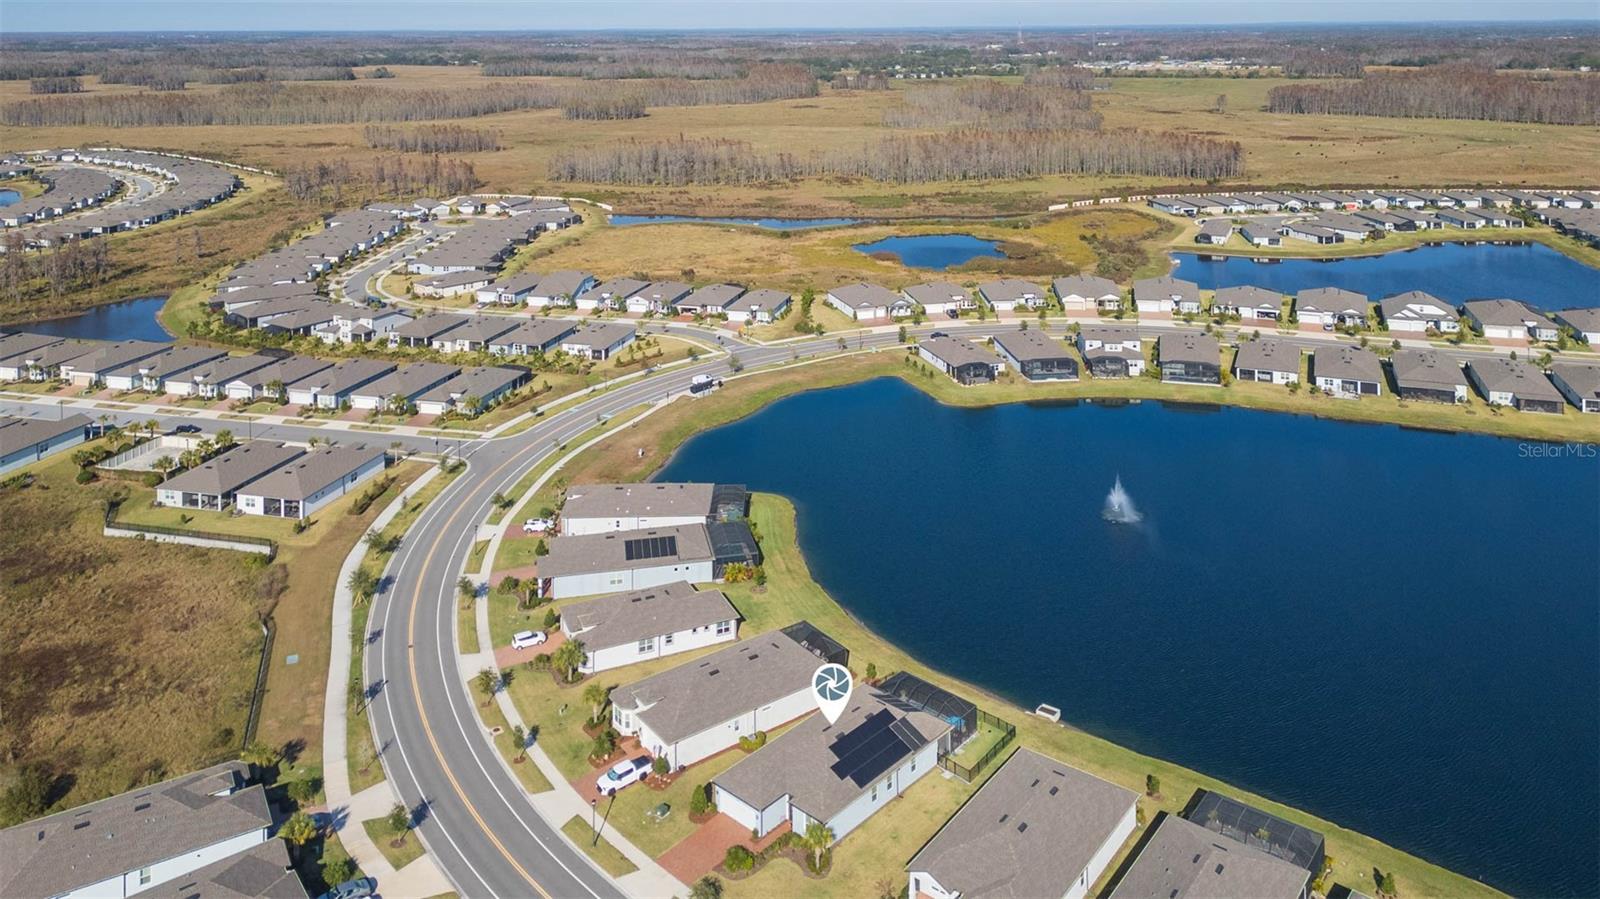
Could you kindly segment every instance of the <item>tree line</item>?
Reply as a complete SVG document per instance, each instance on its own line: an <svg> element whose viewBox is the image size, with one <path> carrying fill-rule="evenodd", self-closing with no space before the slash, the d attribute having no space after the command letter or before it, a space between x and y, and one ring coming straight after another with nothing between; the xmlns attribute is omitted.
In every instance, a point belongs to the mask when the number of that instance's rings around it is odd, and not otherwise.
<svg viewBox="0 0 1600 899"><path fill-rule="evenodd" d="M904 128L981 127L993 130L1097 130L1102 120L1092 109L1090 94L1080 89L1051 83L1011 84L988 79L920 87L904 92L902 103L885 111L883 121L886 126Z"/></svg>
<svg viewBox="0 0 1600 899"><path fill-rule="evenodd" d="M42 252L27 252L21 234L13 232L4 237L4 252L0 252L0 294L13 301L33 292L29 287L35 280L42 280L44 289L54 298L76 290L85 289L103 284L113 273L104 238L99 237L65 242Z"/></svg>
<svg viewBox="0 0 1600 899"><path fill-rule="evenodd" d="M433 153L450 152L484 152L501 150L502 146L499 131L469 128L456 125L430 125L407 129L383 125L368 125L364 130L364 140L370 148L407 152Z"/></svg>
<svg viewBox="0 0 1600 899"><path fill-rule="evenodd" d="M1543 80L1517 74L1499 74L1472 66L1439 66L1415 72L1371 72L1362 80L1328 84L1299 84L1276 87L1269 91L1267 108L1269 112L1295 114L1328 114L1403 117L1449 118L1583 125L1600 124L1600 77L1588 75L1563 76Z"/></svg>
<svg viewBox="0 0 1600 899"><path fill-rule="evenodd" d="M547 76L593 79L648 79L652 78L729 79L740 77L744 69L738 64L707 59L687 58L672 54L652 54L624 61L607 58L596 58L575 54L566 54L559 56L544 55L526 58L485 61L481 66L482 75L489 77Z"/></svg>
<svg viewBox="0 0 1600 899"><path fill-rule="evenodd" d="M80 78L73 76L53 76L51 77L38 77L30 79L30 93L37 94L53 94L78 93L83 91L83 86Z"/></svg>
<svg viewBox="0 0 1600 899"><path fill-rule="evenodd" d="M291 168L284 173L286 189L294 199L324 201L336 204L350 202L350 197L393 196L407 197L425 194L452 196L470 192L482 184L470 162L433 155L420 161L401 156L379 156L360 164L344 160L312 163Z"/></svg>
<svg viewBox="0 0 1600 899"><path fill-rule="evenodd" d="M757 152L748 142L723 139L684 139L617 142L565 153L552 161L550 175L556 181L631 185L750 184L818 176L850 176L894 183L1017 178L1064 174L1146 175L1178 179L1213 179L1239 176L1245 168L1241 144L1180 134L1121 129L1107 132L1053 131L1007 131L968 129L933 135L894 135L860 147L805 155Z"/></svg>
<svg viewBox="0 0 1600 899"><path fill-rule="evenodd" d="M503 83L470 90L398 89L389 91L363 85L286 84L277 82L231 85L214 93L187 95L163 94L106 95L94 94L39 100L16 101L0 107L0 123L24 127L85 125L115 127L148 126L328 124L465 118L524 109L570 109L569 116L584 117L609 104L625 109L638 102L646 106L680 106L752 103L817 95L817 83L806 68L793 65L753 66L745 78L730 80L657 79L642 81L598 81L575 84L549 83Z"/></svg>

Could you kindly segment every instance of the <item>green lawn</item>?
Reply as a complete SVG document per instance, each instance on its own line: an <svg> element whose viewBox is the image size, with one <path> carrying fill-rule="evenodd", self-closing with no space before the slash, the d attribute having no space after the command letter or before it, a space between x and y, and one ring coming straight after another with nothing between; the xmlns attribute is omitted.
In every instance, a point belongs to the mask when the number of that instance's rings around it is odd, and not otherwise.
<svg viewBox="0 0 1600 899"><path fill-rule="evenodd" d="M501 731L493 736L493 742L516 773L523 787L530 793L543 793L554 788L537 764L514 746L514 739L507 721L497 704L479 707L484 724L491 730L498 727Z"/></svg>
<svg viewBox="0 0 1600 899"><path fill-rule="evenodd" d="M1005 734L1003 729L985 721L980 721L976 733L952 754L952 758L961 764L969 766L979 760L995 745L1001 741Z"/></svg>
<svg viewBox="0 0 1600 899"><path fill-rule="evenodd" d="M637 867L624 856L621 852L604 839L596 840L596 833L589 823L578 816L574 816L561 827L562 832L580 848L606 872L613 877L618 877L638 871Z"/></svg>
<svg viewBox="0 0 1600 899"><path fill-rule="evenodd" d="M398 870L421 856L425 852L421 840L408 830L403 836L391 829L386 819L379 818L361 822L363 827L369 837L394 868ZM400 845L393 845L397 838L401 839Z"/></svg>

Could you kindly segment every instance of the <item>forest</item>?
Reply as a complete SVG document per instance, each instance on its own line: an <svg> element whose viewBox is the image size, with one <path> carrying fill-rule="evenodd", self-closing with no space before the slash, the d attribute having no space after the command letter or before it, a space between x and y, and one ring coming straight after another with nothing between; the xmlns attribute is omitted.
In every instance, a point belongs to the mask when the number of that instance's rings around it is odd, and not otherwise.
<svg viewBox="0 0 1600 899"><path fill-rule="evenodd" d="M1273 88L1268 95L1269 113L1472 119L1570 125L1592 125L1600 123L1600 76L1574 75L1544 79L1518 74L1500 74L1473 66L1439 66L1413 72L1393 71L1368 73L1364 78L1334 83L1285 85Z"/></svg>
<svg viewBox="0 0 1600 899"><path fill-rule="evenodd" d="M457 125L429 125L408 129L382 125L368 125L363 132L364 140L369 148L407 152L433 153L450 152L479 152L496 151L502 148L500 133L490 129L467 128Z"/></svg>
<svg viewBox="0 0 1600 899"><path fill-rule="evenodd" d="M1098 130L1102 118L1092 110L1091 95L1085 90L1030 79L1029 83L1015 85L989 80L966 80L905 91L902 104L886 111L883 120L885 126L903 128L983 127L999 130Z"/></svg>
<svg viewBox="0 0 1600 899"><path fill-rule="evenodd" d="M793 65L753 65L745 77L731 80L658 79L584 82L580 84L514 82L493 84L472 90L382 89L366 85L289 84L273 82L230 85L210 94L145 93L129 95L81 95L43 100L23 100L0 106L0 124L30 127L59 125L140 126L265 125L394 122L471 117L524 109L564 109L570 118L628 117L645 106L683 106L750 103L817 95L817 82L806 68Z"/></svg>
<svg viewBox="0 0 1600 899"><path fill-rule="evenodd" d="M401 156L377 156L360 163L341 160L305 164L291 168L284 173L285 186L290 195L299 201L318 200L336 205L379 197L407 198L421 195L454 196L468 193L482 184L469 161L434 156L421 161Z"/></svg>
<svg viewBox="0 0 1600 899"><path fill-rule="evenodd" d="M552 161L550 175L558 181L631 185L752 184L815 176L864 177L893 184L1031 177L1062 174L1145 175L1168 178L1213 179L1242 175L1245 156L1240 144L1172 133L1156 133L1127 129L1085 132L1037 130L1001 131L967 129L938 134L890 136L859 148L808 155L759 152L746 142L722 139L639 140L613 143L568 153Z"/></svg>

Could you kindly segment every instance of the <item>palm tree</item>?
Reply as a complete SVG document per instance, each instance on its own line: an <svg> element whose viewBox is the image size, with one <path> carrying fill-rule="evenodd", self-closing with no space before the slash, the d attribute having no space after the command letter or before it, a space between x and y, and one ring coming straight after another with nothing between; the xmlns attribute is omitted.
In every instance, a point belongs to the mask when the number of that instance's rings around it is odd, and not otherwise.
<svg viewBox="0 0 1600 899"><path fill-rule="evenodd" d="M160 427L160 422L154 418L144 421L144 427L149 437L153 438Z"/></svg>
<svg viewBox="0 0 1600 899"><path fill-rule="evenodd" d="M281 754L277 749L259 741L254 741L241 752L241 759L251 765L259 769L269 769L277 765L281 759Z"/></svg>
<svg viewBox="0 0 1600 899"><path fill-rule="evenodd" d="M233 446L235 442L234 435L230 429L223 429L218 431L213 440L214 446L218 448L227 448Z"/></svg>
<svg viewBox="0 0 1600 899"><path fill-rule="evenodd" d="M599 724L608 696L608 690L596 680L590 683L585 689L582 695L583 700L591 707L590 723Z"/></svg>
<svg viewBox="0 0 1600 899"><path fill-rule="evenodd" d="M291 845L297 848L302 847L317 836L318 829L313 819L304 812L296 812L280 827L278 835Z"/></svg>
<svg viewBox="0 0 1600 899"><path fill-rule="evenodd" d="M352 571L347 581L347 585L357 605L365 605L375 593L378 580L364 565Z"/></svg>
<svg viewBox="0 0 1600 899"><path fill-rule="evenodd" d="M552 661L562 672L565 680L569 682L574 679L576 671L583 662L585 654L582 642L577 640L571 640L556 649L552 656Z"/></svg>
<svg viewBox="0 0 1600 899"><path fill-rule="evenodd" d="M834 832L827 825L813 820L807 827L802 840L804 846L813 852L813 867L820 869L822 853L828 849L836 839Z"/></svg>
<svg viewBox="0 0 1600 899"><path fill-rule="evenodd" d="M162 455L152 464L152 468L163 476L163 481L175 466L173 458L169 455Z"/></svg>

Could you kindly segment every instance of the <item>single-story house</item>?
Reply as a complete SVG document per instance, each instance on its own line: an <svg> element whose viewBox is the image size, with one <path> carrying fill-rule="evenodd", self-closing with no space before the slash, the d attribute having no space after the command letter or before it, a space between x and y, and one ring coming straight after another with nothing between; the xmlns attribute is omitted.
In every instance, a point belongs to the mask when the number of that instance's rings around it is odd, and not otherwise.
<svg viewBox="0 0 1600 899"><path fill-rule="evenodd" d="M633 325L616 322L584 323L562 337L559 346L562 351L572 355L595 360L607 360L614 354L635 341L638 333Z"/></svg>
<svg viewBox="0 0 1600 899"><path fill-rule="evenodd" d="M759 324L768 324L782 318L787 311L792 301L792 296L784 291L766 288L746 292L726 304L724 310L729 322L740 323L753 322Z"/></svg>
<svg viewBox="0 0 1600 899"><path fill-rule="evenodd" d="M560 610L560 627L569 640L581 640L585 651L581 671L591 673L736 640L740 615L722 593L712 590L699 591L684 581L643 590L606 595L570 604Z"/></svg>
<svg viewBox="0 0 1600 899"><path fill-rule="evenodd" d="M287 386L333 367L334 362L307 356L291 356L236 375L223 382L223 391L228 399L246 401L264 398L287 400Z"/></svg>
<svg viewBox="0 0 1600 899"><path fill-rule="evenodd" d="M167 351L171 344L139 340L126 340L100 344L89 352L61 362L57 368L58 377L81 387L97 386L103 384L106 375L117 370Z"/></svg>
<svg viewBox="0 0 1600 899"><path fill-rule="evenodd" d="M475 416L493 405L504 395L528 382L530 375L529 369L517 366L486 366L467 368L445 382L419 395L414 399L420 414L439 415L449 411L456 411L471 416Z"/></svg>
<svg viewBox="0 0 1600 899"><path fill-rule="evenodd" d="M66 379L67 367L79 359L91 357L108 345L104 340L65 339L42 344L35 349L18 354L5 362L5 371L0 373L7 380L25 379L36 382Z"/></svg>
<svg viewBox="0 0 1600 899"><path fill-rule="evenodd" d="M493 276L481 270L471 269L448 273L417 282L413 286L413 292L418 296L434 298L443 298L468 293L476 293L482 289L487 288L493 280Z"/></svg>
<svg viewBox="0 0 1600 899"><path fill-rule="evenodd" d="M88 417L80 412L57 419L43 419L0 416L0 475L45 458L57 452L84 443L92 422Z"/></svg>
<svg viewBox="0 0 1600 899"><path fill-rule="evenodd" d="M590 288L576 298L576 308L581 311L621 311L627 308L627 299L650 286L648 282L630 278L614 278Z"/></svg>
<svg viewBox="0 0 1600 899"><path fill-rule="evenodd" d="M1560 414L1565 401L1562 394L1539 369L1528 362L1499 357L1472 359L1467 365L1468 376L1483 397L1492 405L1510 406L1522 411Z"/></svg>
<svg viewBox="0 0 1600 899"><path fill-rule="evenodd" d="M1422 291L1415 290L1387 297L1379 302L1379 311L1390 332L1424 333L1430 331L1442 333L1453 333L1460 330L1460 320L1457 311L1448 303Z"/></svg>
<svg viewBox="0 0 1600 899"><path fill-rule="evenodd" d="M1245 321L1279 321L1282 313L1282 294L1251 285L1218 288L1215 292L1212 305L1212 310L1238 316Z"/></svg>
<svg viewBox="0 0 1600 899"><path fill-rule="evenodd" d="M549 542L549 553L538 561L541 596L557 599L650 588L680 581L703 583L715 580L716 558L705 523L553 537Z"/></svg>
<svg viewBox="0 0 1600 899"><path fill-rule="evenodd" d="M397 367L395 363L374 359L357 358L349 360L319 371L287 386L287 398L290 403L305 407L336 409L349 401L353 406L356 390L395 371Z"/></svg>
<svg viewBox="0 0 1600 899"><path fill-rule="evenodd" d="M263 785L248 785L249 769L243 762L230 761L9 827L0 832L0 895L11 897L71 897L75 899L139 894L182 896L250 895L294 899L307 895L276 840L268 840L275 821ZM249 863L225 891L196 891L190 884L231 859L244 859ZM272 888L273 892L240 892L245 883Z"/></svg>
<svg viewBox="0 0 1600 899"><path fill-rule="evenodd" d="M514 275L494 281L476 291L475 298L478 304L518 305L526 302L527 297L539 283L541 276L533 272L520 272Z"/></svg>
<svg viewBox="0 0 1600 899"><path fill-rule="evenodd" d="M931 899L1031 899L1037 897L1084 899L1136 828L1138 794L1024 747L1016 751L908 862L909 896Z"/></svg>
<svg viewBox="0 0 1600 899"><path fill-rule="evenodd" d="M981 283L977 289L979 296L998 312L1010 312L1021 306L1031 310L1039 308L1047 302L1047 294L1042 286L1021 279L1007 278Z"/></svg>
<svg viewBox="0 0 1600 899"><path fill-rule="evenodd" d="M1474 212L1458 209L1442 209L1435 214L1437 218L1447 226L1465 229L1479 229L1485 227L1487 223L1486 219Z"/></svg>
<svg viewBox="0 0 1600 899"><path fill-rule="evenodd" d="M1249 896L1253 899L1309 899L1311 872L1252 845L1218 838L1209 828L1176 815L1162 812L1152 824L1152 833L1139 848L1137 856L1123 869L1108 899L1213 899L1217 897Z"/></svg>
<svg viewBox="0 0 1600 899"><path fill-rule="evenodd" d="M468 316L450 312L436 311L425 314L405 323L391 332L389 340L390 346L425 347L432 347L451 331L468 323Z"/></svg>
<svg viewBox="0 0 1600 899"><path fill-rule="evenodd" d="M728 305L744 293L746 288L733 284L713 284L698 288L676 304L677 312L704 316L709 315L724 315Z"/></svg>
<svg viewBox="0 0 1600 899"><path fill-rule="evenodd" d="M365 382L348 394L352 408L371 410L394 410L408 407L421 395L457 376L461 370L459 366L441 363L421 362L405 365L379 378Z"/></svg>
<svg viewBox="0 0 1600 899"><path fill-rule="evenodd" d="M919 342L916 346L916 352L923 359L961 384L969 385L993 381L1003 367L1003 361L994 353L964 338L937 336Z"/></svg>
<svg viewBox="0 0 1600 899"><path fill-rule="evenodd" d="M1593 413L1600 413L1600 365L1560 362L1553 365L1549 376L1554 385L1580 412Z"/></svg>
<svg viewBox="0 0 1600 899"><path fill-rule="evenodd" d="M502 355L523 356L549 352L559 348L562 340L573 333L578 328L573 323L558 319L520 320L516 327L489 340L487 348L491 354Z"/></svg>
<svg viewBox="0 0 1600 899"><path fill-rule="evenodd" d="M667 313L692 292L692 286L681 282L663 281L651 283L644 288L627 297L624 302L627 311L634 314Z"/></svg>
<svg viewBox="0 0 1600 899"><path fill-rule="evenodd" d="M252 354L244 356L224 356L191 368L184 372L168 377L164 386L168 393L179 396L195 396L205 398L216 398L229 381L277 362L277 357L261 354Z"/></svg>
<svg viewBox="0 0 1600 899"><path fill-rule="evenodd" d="M672 770L679 770L736 745L739 739L772 729L816 709L811 683L815 669L826 663L848 664L848 651L804 621L747 639L684 664L611 690L612 724L620 734L637 736L642 747L655 758L664 758Z"/></svg>
<svg viewBox="0 0 1600 899"><path fill-rule="evenodd" d="M948 281L933 281L907 287L902 292L906 298L920 307L926 315L946 315L976 308L976 302L966 289L959 285Z"/></svg>
<svg viewBox="0 0 1600 899"><path fill-rule="evenodd" d="M1037 330L1015 330L998 333L993 337L995 352L1014 370L1029 380L1077 380L1079 376L1079 364L1062 342L1051 338Z"/></svg>
<svg viewBox="0 0 1600 899"><path fill-rule="evenodd" d="M938 759L951 750L952 724L929 713L913 708L868 686L855 690L846 709L831 724L824 715L814 715L712 779L712 794L717 810L745 826L759 839L787 821L793 832L803 834L813 821L827 826L838 842L923 777L937 770Z"/></svg>
<svg viewBox="0 0 1600 899"><path fill-rule="evenodd" d="M1233 369L1234 376L1238 381L1280 384L1297 383L1300 379L1301 352L1293 346L1275 338L1261 338L1240 343L1235 354Z"/></svg>
<svg viewBox="0 0 1600 899"><path fill-rule="evenodd" d="M103 379L106 386L113 389L126 391L137 390L159 393L165 392L166 378L181 374L202 365L226 358L228 354L225 350L196 346L182 345L174 346L164 351L105 373Z"/></svg>
<svg viewBox="0 0 1600 899"><path fill-rule="evenodd" d="M1218 218L1205 221L1200 226L1195 237L1197 243L1216 245L1226 244L1231 237L1234 229L1230 220Z"/></svg>
<svg viewBox="0 0 1600 899"><path fill-rule="evenodd" d="M1394 380L1395 394L1402 399L1450 403L1466 402L1469 393L1468 384L1461 365L1444 357L1437 350L1404 348L1394 352L1390 360L1390 370Z"/></svg>
<svg viewBox="0 0 1600 899"><path fill-rule="evenodd" d="M830 289L826 296L827 303L852 319L859 320L881 319L901 315L909 315L913 310L911 301L902 296L879 285L863 282L858 282Z"/></svg>
<svg viewBox="0 0 1600 899"><path fill-rule="evenodd" d="M1557 324L1522 301L1506 299L1471 300L1463 304L1463 313L1486 338L1497 339L1552 341L1557 339L1559 333Z"/></svg>
<svg viewBox="0 0 1600 899"><path fill-rule="evenodd" d="M540 278L537 283L525 296L525 301L531 308L560 307L573 307L578 297L596 284L596 279L590 272L571 270L563 270L550 273Z"/></svg>
<svg viewBox="0 0 1600 899"><path fill-rule="evenodd" d="M1198 213L1198 206L1182 197L1153 197L1148 200L1148 204L1154 209L1165 213L1192 217Z"/></svg>
<svg viewBox="0 0 1600 899"><path fill-rule="evenodd" d="M243 513L295 519L308 517L324 506L354 489L365 480L383 471L387 462L386 453L380 448L358 448L327 446L306 453L240 489L236 495L235 506Z"/></svg>
<svg viewBox="0 0 1600 899"><path fill-rule="evenodd" d="M0 333L0 381L22 380L26 375L27 361L30 357L49 347L65 343L64 339L56 336L19 332Z"/></svg>
<svg viewBox="0 0 1600 899"><path fill-rule="evenodd" d="M450 329L432 342L432 348L441 352L477 352L486 350L491 341L515 329L523 319L500 315L469 315L461 317L465 320L460 326Z"/></svg>
<svg viewBox="0 0 1600 899"><path fill-rule="evenodd" d="M1383 393L1384 376L1381 359L1372 351L1360 347L1340 345L1316 348L1312 358L1311 376L1315 385L1325 393L1335 396L1350 398L1366 395L1377 396Z"/></svg>
<svg viewBox="0 0 1600 899"><path fill-rule="evenodd" d="M1143 374L1145 367L1145 358L1141 338L1134 329L1117 327L1088 327L1081 330L1077 339L1078 347L1092 376L1098 378L1134 377Z"/></svg>
<svg viewBox="0 0 1600 899"><path fill-rule="evenodd" d="M1282 235L1268 226L1252 222L1244 225L1240 228L1240 232L1245 241L1254 246L1261 247L1277 247L1282 245Z"/></svg>
<svg viewBox="0 0 1600 899"><path fill-rule="evenodd" d="M1207 385L1221 385L1220 346L1216 338L1207 334L1182 333L1161 335L1158 340L1157 355L1161 379L1166 382Z"/></svg>
<svg viewBox="0 0 1600 899"><path fill-rule="evenodd" d="M739 520L748 516L749 492L742 484L644 482L612 484L579 484L568 487L560 512L560 532L568 536L662 527L673 527L722 520Z"/></svg>
<svg viewBox="0 0 1600 899"><path fill-rule="evenodd" d="M1329 330L1339 326L1363 328L1367 326L1369 303L1365 295L1335 287L1324 287L1299 291L1295 296L1293 303L1294 314L1300 324L1317 325Z"/></svg>
<svg viewBox="0 0 1600 899"><path fill-rule="evenodd" d="M1392 218L1396 220L1395 231L1420 231L1440 229L1444 224L1432 213L1420 212L1407 208L1392 208L1386 213Z"/></svg>
<svg viewBox="0 0 1600 899"><path fill-rule="evenodd" d="M1279 231L1282 236L1318 244L1332 244L1342 242L1342 236L1331 229L1307 222L1292 222L1281 227Z"/></svg>
<svg viewBox="0 0 1600 899"><path fill-rule="evenodd" d="M1122 292L1116 283L1106 278L1089 275L1073 275L1054 279L1051 287L1066 311L1116 311L1122 307Z"/></svg>
<svg viewBox="0 0 1600 899"><path fill-rule="evenodd" d="M233 504L240 489L302 455L303 449L267 441L249 441L234 447L195 467L172 476L158 486L156 492L156 503L163 506L212 510L219 511Z"/></svg>
<svg viewBox="0 0 1600 899"><path fill-rule="evenodd" d="M1133 298L1135 307L1140 314L1156 313L1183 314L1199 314L1201 310L1201 299L1198 285L1193 282L1168 276L1134 281Z"/></svg>

